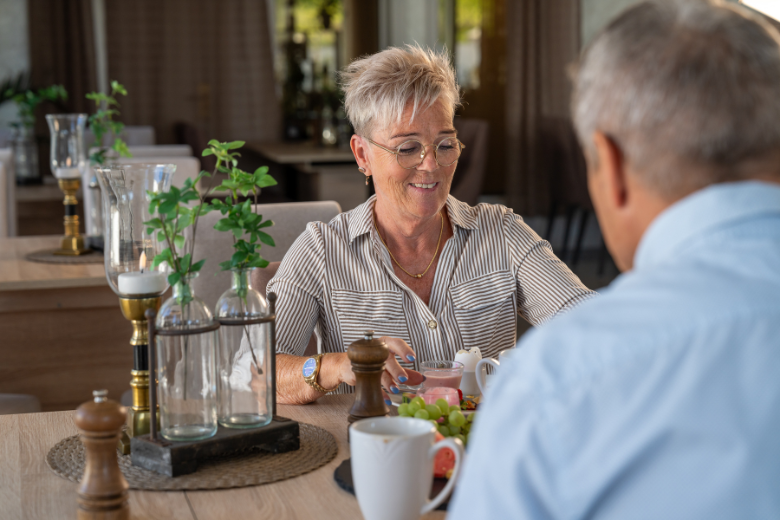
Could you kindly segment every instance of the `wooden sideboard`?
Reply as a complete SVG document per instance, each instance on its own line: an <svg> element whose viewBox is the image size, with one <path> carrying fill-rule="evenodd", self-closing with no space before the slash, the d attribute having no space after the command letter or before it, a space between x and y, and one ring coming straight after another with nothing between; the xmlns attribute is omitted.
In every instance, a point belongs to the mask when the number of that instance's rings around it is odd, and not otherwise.
<svg viewBox="0 0 780 520"><path fill-rule="evenodd" d="M40 399L43 411L72 410L89 398L93 389L104 388L117 398L129 387L132 353L129 341L132 331L131 325L121 314L117 297L107 284L102 263L74 265L36 263L25 260L27 253L58 247L60 236L35 236L0 239L0 361L0 393L31 394Z"/></svg>

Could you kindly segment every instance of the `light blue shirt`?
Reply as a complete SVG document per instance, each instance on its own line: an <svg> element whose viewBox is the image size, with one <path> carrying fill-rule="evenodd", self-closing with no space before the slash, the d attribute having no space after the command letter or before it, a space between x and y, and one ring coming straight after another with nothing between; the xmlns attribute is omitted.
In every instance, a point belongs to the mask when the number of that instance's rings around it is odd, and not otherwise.
<svg viewBox="0 0 780 520"><path fill-rule="evenodd" d="M659 215L642 238L632 271L621 276L601 295L526 335L510 362L501 368L470 437L467 462L450 509L449 520L522 518L535 519L780 519L780 187L769 183L743 182L710 186L678 202Z"/></svg>

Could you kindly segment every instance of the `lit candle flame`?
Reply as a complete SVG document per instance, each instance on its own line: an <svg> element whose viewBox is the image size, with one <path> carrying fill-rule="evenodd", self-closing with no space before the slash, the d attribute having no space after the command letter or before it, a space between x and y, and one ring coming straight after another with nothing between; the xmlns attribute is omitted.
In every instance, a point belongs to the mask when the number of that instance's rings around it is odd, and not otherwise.
<svg viewBox="0 0 780 520"><path fill-rule="evenodd" d="M146 256L145 251L142 251L140 256L139 263L140 271L143 273L146 266Z"/></svg>

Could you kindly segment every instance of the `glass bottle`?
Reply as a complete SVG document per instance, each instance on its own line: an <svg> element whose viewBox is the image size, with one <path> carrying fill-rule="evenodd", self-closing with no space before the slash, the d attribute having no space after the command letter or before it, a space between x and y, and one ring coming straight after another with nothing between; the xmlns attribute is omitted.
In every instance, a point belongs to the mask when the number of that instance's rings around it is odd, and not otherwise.
<svg viewBox="0 0 780 520"><path fill-rule="evenodd" d="M164 302L157 317L156 353L157 361L158 399L160 414L160 434L170 441L190 441L206 439L217 433L216 351L219 339L218 333L219 323L213 319L212 314L202 300L193 294L190 282L194 275L173 285L173 296Z"/></svg>
<svg viewBox="0 0 780 520"><path fill-rule="evenodd" d="M33 129L24 125L19 125L16 129L12 142L12 146L14 155L16 178L17 185L41 184L41 176L38 163L38 149L34 134Z"/></svg>
<svg viewBox="0 0 780 520"><path fill-rule="evenodd" d="M232 270L232 285L217 301L215 313L221 325L218 364L219 423L223 426L233 428L252 428L264 426L271 422L273 414L273 400L271 359L271 330L269 306L264 296L252 287L251 278L252 268Z"/></svg>

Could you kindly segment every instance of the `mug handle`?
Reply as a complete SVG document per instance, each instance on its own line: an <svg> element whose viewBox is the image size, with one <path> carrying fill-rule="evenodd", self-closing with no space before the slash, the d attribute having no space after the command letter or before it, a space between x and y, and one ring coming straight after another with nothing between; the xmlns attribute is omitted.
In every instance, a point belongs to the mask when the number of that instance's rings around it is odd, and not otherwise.
<svg viewBox="0 0 780 520"><path fill-rule="evenodd" d="M438 442L431 447L428 455L429 459L432 463L435 456L438 451L446 447L452 449L455 455L455 464L452 474L444 488L438 495L424 505L419 515L424 515L439 506L443 500L449 496L460 472L464 450L464 446L460 439L454 438L447 438Z"/></svg>
<svg viewBox="0 0 780 520"><path fill-rule="evenodd" d="M482 369L485 365L490 364L497 368L500 366L500 361L490 358L484 358L477 363L475 369L475 375L480 392L484 395L486 390L486 382L487 376L486 369L484 372Z"/></svg>

